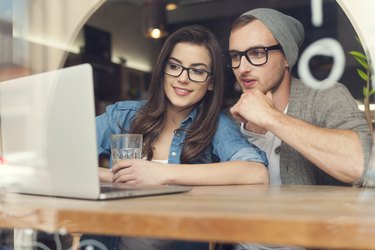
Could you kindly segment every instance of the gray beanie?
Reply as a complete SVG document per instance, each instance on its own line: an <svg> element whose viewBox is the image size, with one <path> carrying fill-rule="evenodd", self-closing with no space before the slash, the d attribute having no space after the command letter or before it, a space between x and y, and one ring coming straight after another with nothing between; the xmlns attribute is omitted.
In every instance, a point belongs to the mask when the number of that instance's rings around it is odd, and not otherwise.
<svg viewBox="0 0 375 250"><path fill-rule="evenodd" d="M291 70L292 69L297 60L299 47L302 45L304 38L304 30L303 26L299 21L292 17L284 14L278 11L272 9L262 8L257 8L244 13L242 16L252 16L257 19L261 21L271 32L276 40L279 42L282 47L287 60Z"/></svg>

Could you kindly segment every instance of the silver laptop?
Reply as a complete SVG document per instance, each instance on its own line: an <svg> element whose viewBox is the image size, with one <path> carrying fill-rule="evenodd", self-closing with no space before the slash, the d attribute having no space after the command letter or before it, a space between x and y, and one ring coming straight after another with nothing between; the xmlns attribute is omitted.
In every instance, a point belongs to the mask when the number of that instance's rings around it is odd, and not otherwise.
<svg viewBox="0 0 375 250"><path fill-rule="evenodd" d="M183 192L189 191L192 187L170 185L135 187L127 185L113 185L109 184L102 186L99 181L93 86L93 73L90 64L80 65L3 82L0 83L0 98L1 140L3 164L0 168L0 185L10 192L87 199L108 199Z"/></svg>

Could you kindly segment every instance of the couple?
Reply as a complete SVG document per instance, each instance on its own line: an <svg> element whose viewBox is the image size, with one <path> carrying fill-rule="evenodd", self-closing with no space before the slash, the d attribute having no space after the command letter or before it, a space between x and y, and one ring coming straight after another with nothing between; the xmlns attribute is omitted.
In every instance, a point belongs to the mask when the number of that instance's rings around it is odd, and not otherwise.
<svg viewBox="0 0 375 250"><path fill-rule="evenodd" d="M111 170L101 168L100 175L102 180L140 184L224 185L229 184L316 184L345 185L360 183L369 160L372 143L372 137L363 114L346 88L339 83L327 90L313 90L291 75L291 70L298 58L298 50L304 40L304 28L298 20L271 9L255 9L245 13L234 21L230 34L227 61L243 91L242 96L230 110L233 117L241 121L241 129L237 127L230 117L221 112L224 88L224 78L220 46L213 34L202 26L189 26L176 31L166 41L161 51L151 79L149 100L145 102L131 101L120 102L108 107L105 113L97 117L98 148L100 154L110 155L110 134L125 132L144 134L143 157L148 160L124 160L113 166ZM188 246L192 249L204 249L202 244L125 238L115 243L122 249L183 249ZM242 245L236 249L248 248L252 246Z"/></svg>

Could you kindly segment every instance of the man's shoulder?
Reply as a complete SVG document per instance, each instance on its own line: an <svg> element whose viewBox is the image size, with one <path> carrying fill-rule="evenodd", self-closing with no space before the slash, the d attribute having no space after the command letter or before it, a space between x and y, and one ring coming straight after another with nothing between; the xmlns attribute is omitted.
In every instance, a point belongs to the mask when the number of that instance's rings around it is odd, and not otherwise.
<svg viewBox="0 0 375 250"><path fill-rule="evenodd" d="M325 88L317 89L312 88L303 83L303 81L299 79L292 79L291 85L290 98L289 102L293 105L291 106L298 105L306 106L304 104L308 105L308 106L312 105L316 105L318 103L327 103L332 102L334 99L336 103L343 102L351 102L355 100L352 95L348 89L344 84L338 82L329 88Z"/></svg>
<svg viewBox="0 0 375 250"><path fill-rule="evenodd" d="M343 84L339 82L337 82L333 85L326 89L323 85L321 88L313 88L309 86L301 79L296 78L292 78L291 81L291 94L293 94L308 93L317 95L318 94L330 94L335 93L338 91L344 91L348 93L349 93L349 91L347 87Z"/></svg>

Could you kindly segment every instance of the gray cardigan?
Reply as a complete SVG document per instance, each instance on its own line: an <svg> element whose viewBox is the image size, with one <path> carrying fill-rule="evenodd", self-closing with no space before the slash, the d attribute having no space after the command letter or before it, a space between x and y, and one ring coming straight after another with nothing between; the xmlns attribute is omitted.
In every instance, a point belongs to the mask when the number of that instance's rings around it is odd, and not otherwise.
<svg viewBox="0 0 375 250"><path fill-rule="evenodd" d="M298 79L292 78L291 85L291 90L287 114L291 116L321 127L332 128L348 129L358 132L364 152L364 157L365 167L368 167L372 146L372 136L370 132L363 112L359 110L355 101L346 87L339 83L332 87L326 90L315 90L308 87ZM348 185L328 175L310 162L295 150L282 141L280 155L280 169L281 179L283 184L335 185Z"/></svg>

